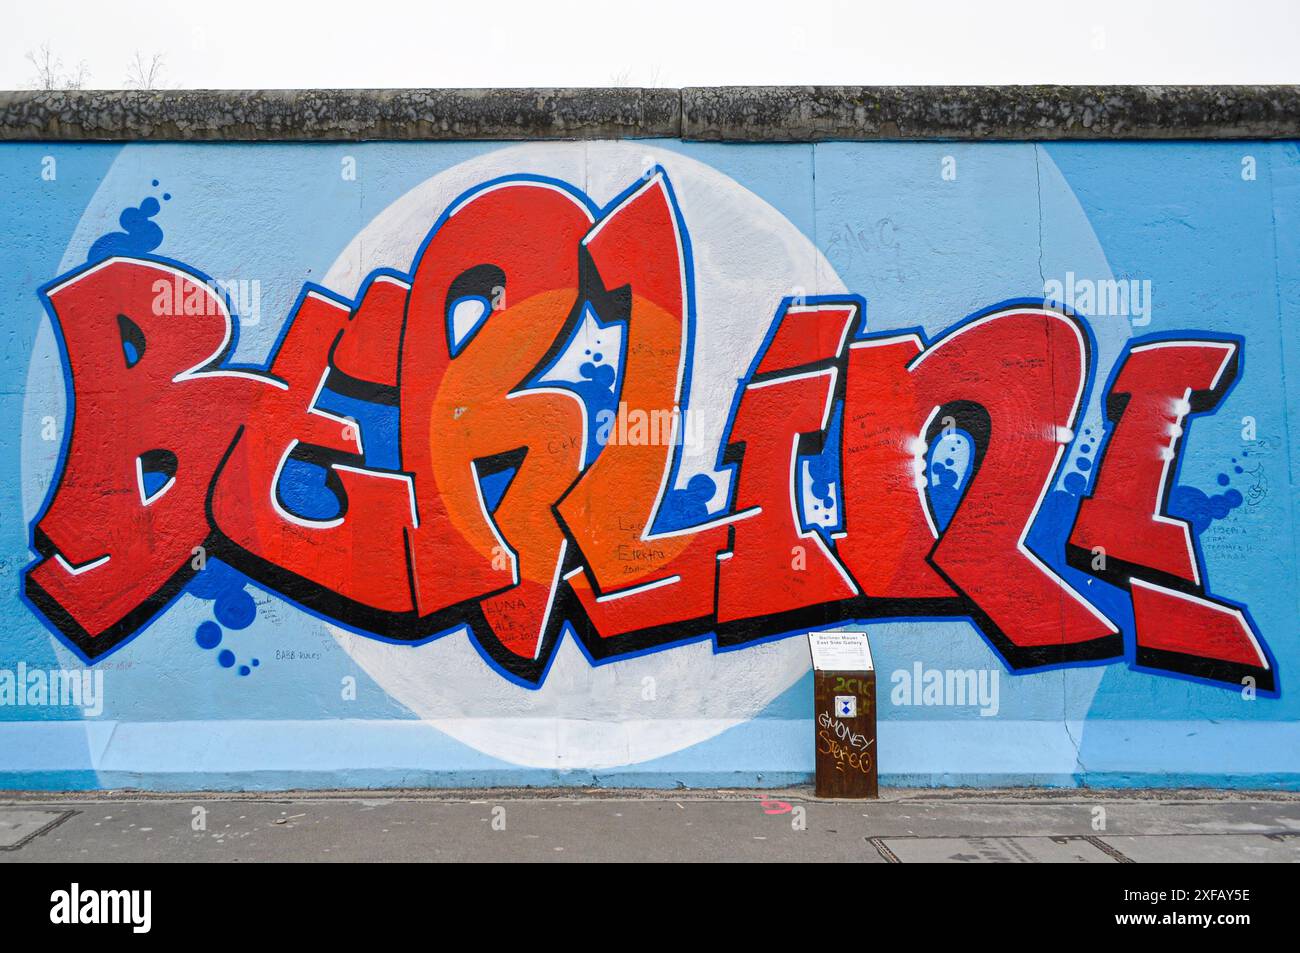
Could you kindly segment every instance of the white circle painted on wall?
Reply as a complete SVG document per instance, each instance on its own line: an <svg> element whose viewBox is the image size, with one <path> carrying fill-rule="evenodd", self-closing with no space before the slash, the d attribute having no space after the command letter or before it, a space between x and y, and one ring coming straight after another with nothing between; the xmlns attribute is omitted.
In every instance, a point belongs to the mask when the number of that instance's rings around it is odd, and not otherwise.
<svg viewBox="0 0 1300 953"><path fill-rule="evenodd" d="M816 238L827 257L781 212L719 170L669 149L638 143L535 143L497 149L436 174L398 199L357 234L320 283L350 296L373 267L407 269L434 220L463 192L500 175L530 173L562 179L603 205L659 162L670 177L692 240L697 318L690 406L698 411L698 444L688 447L677 484L711 468L736 382L748 366L781 298L792 293L825 294L849 290L867 297L872 331L922 326L933 336L981 306L1043 287L1044 276L1110 275L1104 254L1078 201L1045 150L1023 144L982 146L963 158L963 179L977 188L943 190L932 181L943 144L831 144L813 151L784 146L778 160L791 173L772 187L776 200ZM570 638L562 638L546 682L535 691L508 681L483 661L463 631L418 647L387 644L328 625L329 633L390 697L429 725L490 756L531 768L593 770L645 762L691 747L763 712L808 670L807 643L797 637L720 654L703 641L593 667ZM125 147L96 192L67 248L61 271L77 265L159 166L189 184L184 215L170 218L164 252L215 274L240 274L246 256L264 272L277 264L274 250L234 242L239 218L229 211L232 183L212 180L191 148L140 144ZM123 653L135 667L116 671L112 704L142 721L211 716L211 697L192 688L193 616L184 600ZM54 332L42 313L28 373L21 439L24 519L32 520L58 465L58 444L41 438L40 420L65 420L68 405ZM962 620L905 620L872 625L878 669L885 673L919 658L960 668L1004 668L972 626ZM1018 676L1001 701L1005 717L1038 719L1047 711L1077 720L1088 711L1103 669L1083 668ZM223 698L223 713L232 718L313 711L324 682L297 676L269 691ZM251 360L263 356L301 283L287 265L280 281L267 281L266 323L243 329ZM1128 333L1127 323L1096 322L1096 380L1105 380ZM697 146L698 151L727 169L771 169L757 147ZM326 623L298 612L292 639L325 637ZM916 707L882 712L882 719L923 719L943 714ZM1100 421L1098 388L1093 388L1083 425ZM73 665L72 655L51 635L58 657ZM816 186L807 185L816 161Z"/></svg>
<svg viewBox="0 0 1300 953"><path fill-rule="evenodd" d="M513 764L537 768L596 770L645 762L692 746L757 715L810 668L806 640L794 638L716 654L709 640L593 666L567 634L561 641L546 680L535 690L507 681L482 659L462 630L415 648L377 641L331 626L337 641L384 690L432 725L473 748ZM813 295L846 291L814 244L776 209L723 173L678 153L636 142L526 144L491 152L437 174L399 198L360 232L321 282L341 294L354 294L367 274L378 267L408 267L437 216L465 191L503 175L529 174L559 179L583 190L599 206L605 206L658 163L672 183L692 244L697 322L690 397L697 439L685 448L677 487L699 472L711 472L737 379L743 378L783 297L795 294Z"/></svg>

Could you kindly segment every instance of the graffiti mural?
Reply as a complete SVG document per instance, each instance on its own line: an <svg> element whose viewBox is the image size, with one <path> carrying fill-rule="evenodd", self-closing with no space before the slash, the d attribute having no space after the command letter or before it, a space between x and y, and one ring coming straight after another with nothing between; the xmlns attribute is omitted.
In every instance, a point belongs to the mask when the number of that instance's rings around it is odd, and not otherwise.
<svg viewBox="0 0 1300 953"><path fill-rule="evenodd" d="M922 333L873 333L862 297L789 297L775 303L769 332L734 395L718 466L735 477L722 514L695 520L672 479L688 429L693 314L691 240L665 171L657 167L600 210L570 183L509 176L471 189L434 223L409 273L374 272L355 301L306 285L266 368L230 363L236 317L223 290L192 267L157 259L112 255L58 279L41 293L60 331L76 410L57 483L32 533L40 558L26 573L26 592L36 608L90 660L135 634L202 570L209 552L299 604L365 632L415 642L464 626L503 672L532 684L543 678L563 624L571 625L595 660L661 647L705 631L726 647L857 617L967 615L1013 670L1124 657L1120 627L1041 560L1026 541L1075 429L1093 370L1087 325L1053 301L1002 302L927 342ZM1186 426L1216 408L1241 371L1243 341L1210 337L1143 340L1130 345L1105 393L1109 429L1096 456L1097 480L1066 540L1071 563L1131 593L1137 661L1147 667L1274 690L1274 666L1245 608L1209 594L1189 526L1167 506ZM958 432L970 443L959 494L939 526L926 460L932 443ZM555 368L581 348L580 381L555 376ZM401 423L396 438L371 423L391 409Z"/></svg>
<svg viewBox="0 0 1300 953"><path fill-rule="evenodd" d="M372 784L730 784L800 782L812 768L807 631L868 628L881 678L879 760L886 783L1293 782L1296 577L1291 406L1300 404L1283 359L1300 345L1282 316L1300 279L1287 270L1283 199L1250 190L1228 145L835 144L770 146L598 143L80 146L9 224L37 234L0 273L21 334L3 355L14 422L5 505L11 632L0 644L0 741L33 719L126 725L106 746L61 733L56 768L26 767L27 736L0 746L0 778L38 775L54 786ZM83 687L71 717L41 715L29 674ZM1300 166L1278 145L1268 167L1300 197ZM0 161L11 178L46 157L36 143Z"/></svg>

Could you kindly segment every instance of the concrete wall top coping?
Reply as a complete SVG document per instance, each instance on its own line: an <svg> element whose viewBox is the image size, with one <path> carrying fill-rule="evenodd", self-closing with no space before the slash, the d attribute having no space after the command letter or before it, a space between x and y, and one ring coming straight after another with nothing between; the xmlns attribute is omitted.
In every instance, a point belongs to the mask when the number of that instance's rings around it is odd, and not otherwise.
<svg viewBox="0 0 1300 953"><path fill-rule="evenodd" d="M1300 86L1088 86L734 87L643 88L97 91L0 91L0 141L227 141L502 140L628 138L676 138L701 141L794 142L885 140L1235 139L1300 138Z"/></svg>

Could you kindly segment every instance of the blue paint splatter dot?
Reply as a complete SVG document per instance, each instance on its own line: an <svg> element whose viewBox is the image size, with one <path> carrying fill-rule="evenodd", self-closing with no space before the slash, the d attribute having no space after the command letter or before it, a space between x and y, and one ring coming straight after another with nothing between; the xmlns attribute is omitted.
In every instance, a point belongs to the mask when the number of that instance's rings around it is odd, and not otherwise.
<svg viewBox="0 0 1300 953"><path fill-rule="evenodd" d="M212 649L219 645L222 639L222 630L215 622L205 621L197 627L195 635L196 642L200 648L207 650Z"/></svg>
<svg viewBox="0 0 1300 953"><path fill-rule="evenodd" d="M164 193L163 196L164 201L170 201L171 197L172 197L170 193Z"/></svg>
<svg viewBox="0 0 1300 953"><path fill-rule="evenodd" d="M1217 481L1220 486L1227 486L1230 481L1229 477L1225 473L1221 473L1217 475Z"/></svg>
<svg viewBox="0 0 1300 953"><path fill-rule="evenodd" d="M160 184L159 180L153 178L152 183L152 187L156 187Z"/></svg>
<svg viewBox="0 0 1300 953"><path fill-rule="evenodd" d="M808 474L811 480L810 493L827 511L834 510L837 502L833 486L839 483L839 463L838 454L833 450L840 445L839 433L842 422L842 405L837 405L831 419L823 451L815 456L806 458Z"/></svg>
<svg viewBox="0 0 1300 953"><path fill-rule="evenodd" d="M1243 501L1242 495L1236 489L1231 489L1223 494L1211 496L1194 487L1188 486L1177 486L1171 495L1168 510L1170 515L1186 520L1196 534L1200 534L1211 525L1214 520L1225 518L1231 511L1241 505Z"/></svg>
<svg viewBox="0 0 1300 953"><path fill-rule="evenodd" d="M227 649L221 651L218 657L219 664L224 668L231 668L235 663L236 657L232 651Z"/></svg>
<svg viewBox="0 0 1300 953"><path fill-rule="evenodd" d="M243 584L235 572L223 563L213 560L207 562L204 569L197 572L188 584L187 591L197 598L208 600L215 599L225 591L241 589Z"/></svg>
<svg viewBox="0 0 1300 953"><path fill-rule="evenodd" d="M120 212L119 223L124 231L105 234L92 244L87 260L93 262L117 255L139 256L151 252L161 244L164 236L162 228L150 219L160 211L160 205L157 199L149 197L142 201L139 207L129 207Z"/></svg>
<svg viewBox="0 0 1300 953"><path fill-rule="evenodd" d="M585 379L591 381L595 387L605 391L613 392L615 376L615 370L607 365L601 365L591 362L584 362L580 367L580 372ZM600 359L598 354L596 360Z"/></svg>
<svg viewBox="0 0 1300 953"><path fill-rule="evenodd" d="M955 488L957 483L958 475L954 469L951 469L952 463L941 464L934 462L931 468L931 476L938 486L948 488Z"/></svg>
<svg viewBox="0 0 1300 953"><path fill-rule="evenodd" d="M1233 467L1235 474L1241 474L1244 472L1242 467L1238 466Z"/></svg>
<svg viewBox="0 0 1300 953"><path fill-rule="evenodd" d="M242 589L237 591L228 591L221 594L217 599L214 611L217 621L227 628L236 630L248 627L256 618L256 605L251 595Z"/></svg>
<svg viewBox="0 0 1300 953"><path fill-rule="evenodd" d="M1073 495L1081 495L1087 487L1086 478L1080 473L1072 472L1066 475L1063 484L1067 492Z"/></svg>
<svg viewBox="0 0 1300 953"><path fill-rule="evenodd" d="M253 667L256 667L260 665L260 660L256 658L254 658L251 663Z"/></svg>
<svg viewBox="0 0 1300 953"><path fill-rule="evenodd" d="M937 527L941 530L946 529L960 502L961 494L957 488L959 474L948 465L933 461L931 465L928 490L931 507Z"/></svg>
<svg viewBox="0 0 1300 953"><path fill-rule="evenodd" d="M716 493L717 488L712 477L705 474L693 475L685 488L671 490L665 495L659 519L663 520L673 527L684 527L706 522L709 517L708 503Z"/></svg>
<svg viewBox="0 0 1300 953"><path fill-rule="evenodd" d="M1078 469L1085 472L1090 470L1094 462L1090 458L1082 457L1075 461L1075 464Z"/></svg>
<svg viewBox="0 0 1300 953"><path fill-rule="evenodd" d="M1092 449L1091 445L1087 444L1083 444L1080 448L1081 453L1085 454L1089 454Z"/></svg>
<svg viewBox="0 0 1300 953"><path fill-rule="evenodd" d="M240 676L246 676L250 674L251 670L247 665L239 666L238 672Z"/></svg>

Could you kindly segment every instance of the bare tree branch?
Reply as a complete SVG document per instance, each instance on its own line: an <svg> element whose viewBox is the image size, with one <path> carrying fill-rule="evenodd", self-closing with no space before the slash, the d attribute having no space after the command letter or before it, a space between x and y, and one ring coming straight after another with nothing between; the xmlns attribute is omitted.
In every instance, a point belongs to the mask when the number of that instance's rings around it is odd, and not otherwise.
<svg viewBox="0 0 1300 953"><path fill-rule="evenodd" d="M47 40L36 51L27 51L26 58L32 65L34 71L32 80L28 84L31 88L43 90L78 90L84 88L89 79L89 72L84 61L80 61L72 72L65 72L61 58L54 54Z"/></svg>
<svg viewBox="0 0 1300 953"><path fill-rule="evenodd" d="M151 90L160 88L165 67L165 56L161 53L155 53L147 60L138 49L129 65L125 85L127 89Z"/></svg>

